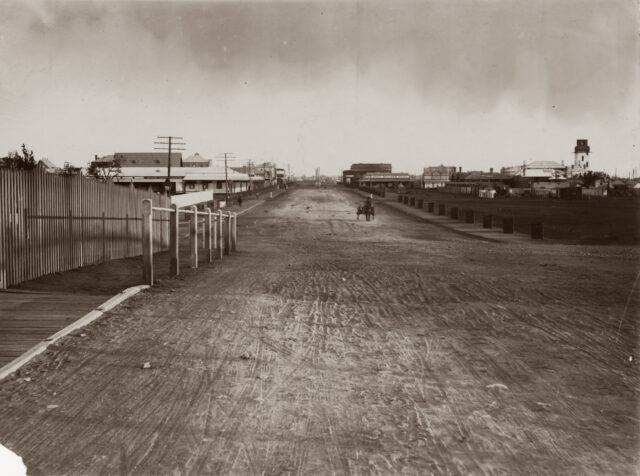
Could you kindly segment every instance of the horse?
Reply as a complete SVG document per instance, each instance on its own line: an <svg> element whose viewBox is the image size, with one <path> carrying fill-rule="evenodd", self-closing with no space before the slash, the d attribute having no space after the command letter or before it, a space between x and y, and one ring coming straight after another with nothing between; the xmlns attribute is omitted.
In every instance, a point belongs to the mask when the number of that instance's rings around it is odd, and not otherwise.
<svg viewBox="0 0 640 476"><path fill-rule="evenodd" d="M375 219L375 209L372 205L368 204L363 204L365 205L359 205L357 209L357 220L359 220L359 215L364 214L366 218L366 221L370 221L371 218Z"/></svg>

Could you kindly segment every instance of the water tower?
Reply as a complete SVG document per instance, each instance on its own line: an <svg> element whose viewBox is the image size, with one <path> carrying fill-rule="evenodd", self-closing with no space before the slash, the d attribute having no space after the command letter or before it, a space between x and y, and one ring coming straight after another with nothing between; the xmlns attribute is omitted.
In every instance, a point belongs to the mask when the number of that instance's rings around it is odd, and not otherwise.
<svg viewBox="0 0 640 476"><path fill-rule="evenodd" d="M574 168L585 169L589 169L590 153L590 147L587 139L577 139L576 145L574 149Z"/></svg>

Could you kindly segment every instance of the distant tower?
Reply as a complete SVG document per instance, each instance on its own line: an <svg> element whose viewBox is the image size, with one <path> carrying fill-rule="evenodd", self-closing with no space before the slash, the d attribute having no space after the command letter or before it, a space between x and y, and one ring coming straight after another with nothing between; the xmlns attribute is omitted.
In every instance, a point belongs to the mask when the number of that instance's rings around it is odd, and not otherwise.
<svg viewBox="0 0 640 476"><path fill-rule="evenodd" d="M589 168L590 156L590 147L587 139L577 139L577 143L574 149L574 168L587 169Z"/></svg>

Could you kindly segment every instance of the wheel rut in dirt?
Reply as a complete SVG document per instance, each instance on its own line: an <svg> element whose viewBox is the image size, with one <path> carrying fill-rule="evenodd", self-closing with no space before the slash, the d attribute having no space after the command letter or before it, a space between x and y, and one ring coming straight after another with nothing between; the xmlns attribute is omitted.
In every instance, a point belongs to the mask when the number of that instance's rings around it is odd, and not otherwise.
<svg viewBox="0 0 640 476"><path fill-rule="evenodd" d="M624 308L637 272L638 251L631 247L580 247L539 243L523 244L482 243L380 207L373 221L354 220L358 197L338 189L298 189L252 210L238 219L239 252L136 296L90 326L62 340L0 386L0 442L22 456L31 474L228 474L297 473L526 474L533 468L542 473L631 474L638 465L638 368L628 356L637 356L639 295L631 292L628 310Z"/></svg>

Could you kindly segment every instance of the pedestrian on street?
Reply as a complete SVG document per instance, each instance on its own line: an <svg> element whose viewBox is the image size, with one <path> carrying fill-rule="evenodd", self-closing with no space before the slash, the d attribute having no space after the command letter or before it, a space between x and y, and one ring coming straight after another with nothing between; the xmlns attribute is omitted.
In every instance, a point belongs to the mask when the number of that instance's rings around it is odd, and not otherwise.
<svg viewBox="0 0 640 476"><path fill-rule="evenodd" d="M240 196L238 196L238 205L240 209L242 206L242 197Z"/></svg>

